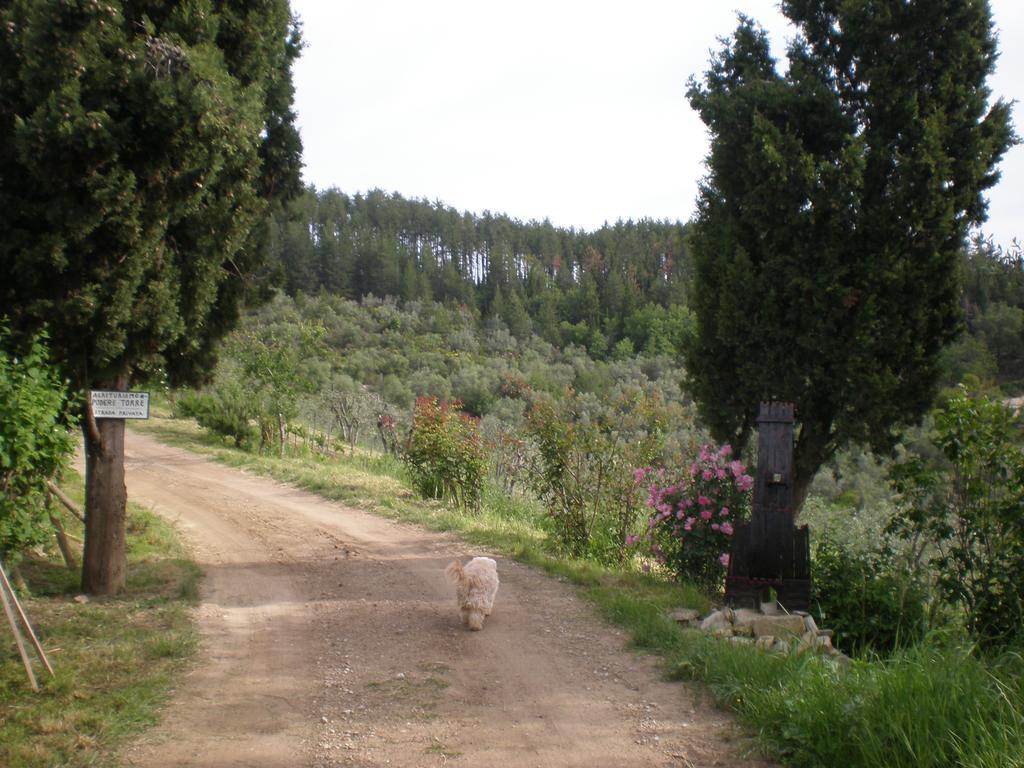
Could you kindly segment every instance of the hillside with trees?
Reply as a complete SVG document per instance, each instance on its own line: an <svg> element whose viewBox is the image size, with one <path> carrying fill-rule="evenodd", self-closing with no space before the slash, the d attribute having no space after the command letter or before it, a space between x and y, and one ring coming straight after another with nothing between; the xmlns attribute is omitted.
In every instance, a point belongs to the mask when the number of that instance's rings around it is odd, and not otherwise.
<svg viewBox="0 0 1024 768"><path fill-rule="evenodd" d="M686 228L683 224L648 220L619 222L592 233L556 228L546 221L524 223L503 214L458 212L440 202L410 200L378 190L351 196L337 190L309 190L284 213L273 220L271 252L286 294L323 292L358 301L368 295L462 306L484 321L500 320L519 341L534 333L555 346L571 343L587 348L593 357L604 358L627 339L618 354L642 350L668 352L673 348L666 336L679 318L672 311L685 305L692 263L686 246ZM650 325L663 326L663 332L650 332Z"/></svg>

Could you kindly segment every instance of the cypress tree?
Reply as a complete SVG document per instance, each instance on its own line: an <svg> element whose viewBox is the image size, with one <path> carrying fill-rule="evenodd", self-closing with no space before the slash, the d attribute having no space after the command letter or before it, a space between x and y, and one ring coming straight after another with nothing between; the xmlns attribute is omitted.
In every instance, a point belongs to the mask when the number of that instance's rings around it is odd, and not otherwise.
<svg viewBox="0 0 1024 768"><path fill-rule="evenodd" d="M9 317L13 331L26 338L46 324L53 352L74 389L127 389L131 382L163 370L177 382L198 380L211 368L215 342L234 325L240 301L256 287L252 279L260 273L268 208L299 191L299 139L294 124L290 67L301 46L286 0L187 0L171 3L69 0L0 0L0 232L1 314ZM114 594L125 579L123 421L95 420L87 407L83 421L87 450L87 520L82 587L92 593Z"/></svg>
<svg viewBox="0 0 1024 768"><path fill-rule="evenodd" d="M691 239L696 272L692 303L699 331L687 354L689 383L716 438L746 444L762 399L795 401L799 423L795 447L796 501L798 508L818 467L849 440L882 450L892 446L899 428L918 419L932 403L939 370L939 354L961 326L956 269L970 226L985 219L984 191L997 181L996 164L1014 140L1007 102L990 103L986 81L997 55L988 2L957 0L785 0L781 7L800 32L788 49L789 71L780 74L763 30L744 16L699 83L691 79L688 99L711 133L712 142Z"/></svg>

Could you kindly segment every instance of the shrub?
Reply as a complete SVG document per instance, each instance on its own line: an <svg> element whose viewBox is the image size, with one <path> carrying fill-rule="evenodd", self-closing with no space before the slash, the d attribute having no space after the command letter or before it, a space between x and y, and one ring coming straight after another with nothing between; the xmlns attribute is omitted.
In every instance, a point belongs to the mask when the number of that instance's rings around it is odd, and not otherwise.
<svg viewBox="0 0 1024 768"><path fill-rule="evenodd" d="M985 646L1001 646L1021 639L1024 631L1024 548L1024 452L1019 443L1020 419L998 401L970 394L961 386L935 413L934 443L941 457L912 456L897 464L891 472L901 514L894 522L893 529L907 538L923 538L932 546L931 564L942 598L963 610L968 631Z"/></svg>
<svg viewBox="0 0 1024 768"><path fill-rule="evenodd" d="M750 507L750 491L754 484L742 462L730 460L732 449L728 444L716 450L703 445L696 460L686 467L673 470L642 468L634 471L637 482L650 481L647 505L653 511L647 522L646 533L630 536L628 544L645 542L655 559L670 569L678 580L692 582L710 593L719 591L728 565L730 542L734 524L745 517Z"/></svg>
<svg viewBox="0 0 1024 768"><path fill-rule="evenodd" d="M412 476L414 488L424 497L449 500L462 510L475 510L479 507L486 465L486 458L479 432L477 420L459 412L459 405L440 402L437 398L418 398L415 408L413 423L402 457Z"/></svg>
<svg viewBox="0 0 1024 768"><path fill-rule="evenodd" d="M31 340L26 354L18 356L6 351L10 340L8 328L0 324L0 556L19 552L44 540L49 530L46 515L47 482L63 467L74 449L74 442L67 428L74 420L69 413L63 385L57 373L47 362L46 336L41 333Z"/></svg>
<svg viewBox="0 0 1024 768"><path fill-rule="evenodd" d="M250 445L256 433L251 421L258 416L258 409L250 398L245 395L237 384L229 383L206 392L187 392L178 399L177 412L183 417L195 419L200 426L220 436L232 439L236 447L242 448Z"/></svg>
<svg viewBox="0 0 1024 768"><path fill-rule="evenodd" d="M565 552L576 557L587 555L601 562L619 562L625 557L625 536L634 528L639 509L638 486L630 468L638 464L654 461L660 453L664 438L664 409L659 399L646 392L634 391L610 403L591 397L580 397L571 391L556 405L543 399L535 403L528 416L527 428L536 448L529 474L532 487L546 505L558 542Z"/></svg>
<svg viewBox="0 0 1024 768"><path fill-rule="evenodd" d="M927 628L926 589L907 569L901 567L890 551L856 552L833 537L823 536L815 545L812 560L812 612L819 624L835 630L835 644L847 653L865 650L888 652L921 640Z"/></svg>

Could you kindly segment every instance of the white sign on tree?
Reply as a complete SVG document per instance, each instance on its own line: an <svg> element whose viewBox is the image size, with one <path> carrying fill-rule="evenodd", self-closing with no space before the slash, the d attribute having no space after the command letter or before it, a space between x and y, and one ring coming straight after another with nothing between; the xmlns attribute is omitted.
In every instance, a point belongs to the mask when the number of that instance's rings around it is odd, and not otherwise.
<svg viewBox="0 0 1024 768"><path fill-rule="evenodd" d="M94 418L131 419L149 419L149 392L135 392L92 390L90 394Z"/></svg>

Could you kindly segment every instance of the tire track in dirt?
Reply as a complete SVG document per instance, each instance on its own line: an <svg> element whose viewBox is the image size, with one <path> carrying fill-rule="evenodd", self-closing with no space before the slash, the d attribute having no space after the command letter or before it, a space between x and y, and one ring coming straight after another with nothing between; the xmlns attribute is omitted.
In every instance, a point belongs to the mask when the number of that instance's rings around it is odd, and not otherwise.
<svg viewBox="0 0 1024 768"><path fill-rule="evenodd" d="M127 435L127 480L130 497L180 525L205 574L197 614L202 643L197 663L178 688L161 724L124 750L124 761L139 768L179 766L272 768L279 767L498 765L513 768L541 766L768 766L740 754L729 717L696 698L692 687L661 681L655 661L625 650L626 635L600 621L569 585L498 557L501 585L494 611L481 633L463 630L443 568L451 559L486 553L447 536L388 521L161 444L145 434Z"/></svg>

